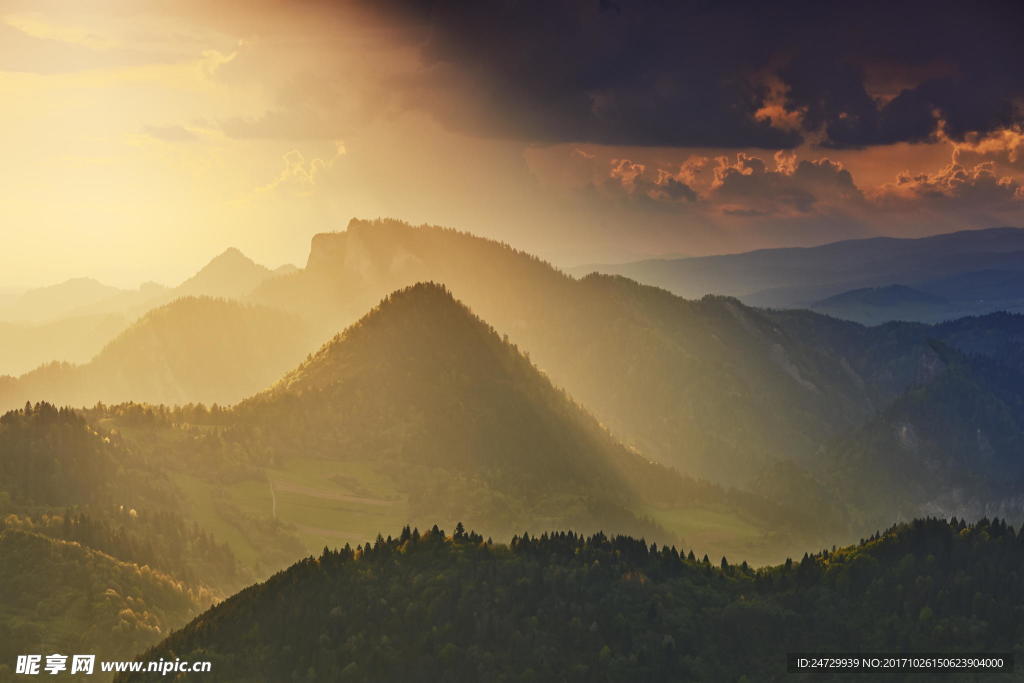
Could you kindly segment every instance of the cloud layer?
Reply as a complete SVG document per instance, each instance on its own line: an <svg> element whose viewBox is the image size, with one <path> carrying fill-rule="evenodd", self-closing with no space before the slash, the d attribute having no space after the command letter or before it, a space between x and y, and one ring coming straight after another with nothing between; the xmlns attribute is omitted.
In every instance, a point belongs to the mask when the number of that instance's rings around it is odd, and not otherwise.
<svg viewBox="0 0 1024 683"><path fill-rule="evenodd" d="M405 91L407 104L428 110L450 127L477 135L503 136L538 142L588 142L611 145L791 149L810 137L823 145L840 148L933 140L941 133L954 140L1002 129L1023 121L1024 70L1015 68L1024 38L1024 5L1014 1L865 3L797 2L663 2L658 0L479 3L435 0L408 2L408 16L423 23L420 49L423 69Z"/></svg>

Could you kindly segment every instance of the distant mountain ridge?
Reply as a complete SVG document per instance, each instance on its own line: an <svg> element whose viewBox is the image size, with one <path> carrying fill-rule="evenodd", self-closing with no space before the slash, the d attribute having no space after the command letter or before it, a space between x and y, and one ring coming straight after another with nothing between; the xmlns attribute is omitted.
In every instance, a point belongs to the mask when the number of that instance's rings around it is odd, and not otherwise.
<svg viewBox="0 0 1024 683"><path fill-rule="evenodd" d="M315 341L301 320L287 313L221 299L186 297L151 311L110 341L94 358L84 364L50 363L0 384L0 407L7 409L42 400L81 407L99 402L139 401L170 404L196 402L230 404L267 386L306 354Z"/></svg>
<svg viewBox="0 0 1024 683"><path fill-rule="evenodd" d="M949 311L950 303L946 298L904 285L894 285L856 289L841 293L813 303L808 308L824 314L868 324L880 324L893 320L919 320L923 317L941 318Z"/></svg>
<svg viewBox="0 0 1024 683"><path fill-rule="evenodd" d="M143 283L138 289L127 289L106 285L92 278L74 278L58 284L28 290L19 294L9 306L0 309L0 321L35 322L51 321L69 316L118 313L128 315L136 315L184 296L207 296L240 299L246 296L264 281L272 277L293 272L294 267L287 263L275 271L256 263L236 248L230 247L212 259L195 274L176 286L168 287L152 282Z"/></svg>
<svg viewBox="0 0 1024 683"><path fill-rule="evenodd" d="M941 305L949 302L944 298L903 285L888 285L888 286L865 288L842 293L814 303L811 308L817 308L863 302L868 305L881 306L896 306L906 304L926 304Z"/></svg>
<svg viewBox="0 0 1024 683"><path fill-rule="evenodd" d="M861 498L874 477L885 478L889 473L871 469L886 462L876 457L878 444L863 441L865 424L898 430L901 417L889 410L910 394L936 402L936 412L952 399L942 383L964 365L976 391L977 406L996 399L1012 406L1015 399L997 386L998 372L982 371L982 362L1010 368L1020 367L1022 333L1014 317L985 316L962 328L894 323L871 328L801 310L756 310L731 297L709 296L693 302L619 276L592 275L576 280L535 257L506 245L448 229L389 221L352 221L345 232L316 235L305 268L267 279L253 291L250 300L296 317L310 327L306 339L321 340L352 324L392 292L426 281L442 282L460 301L530 357L530 361L590 412L622 443L652 460L696 477L745 488L770 484L765 493L775 501L802 500L830 525L872 509L879 516L964 508L965 500L947 508L966 463L952 452L957 439L932 439L935 447L917 466L934 461L953 464L937 468L928 485L887 508ZM262 350L247 340L218 339L213 356L222 360L178 376L187 365L165 365L161 350L143 373L154 382L145 400L180 402L223 400L199 388L227 383L225 376L244 377L251 392L257 377L272 382L264 368L252 368ZM1000 490L992 462L1008 462L1001 456L990 462L979 484L962 490L972 504ZM1010 422L985 425L985 438L997 450L1008 449ZM966 434L979 427L969 414L950 414L949 433ZM863 468L861 480L845 485L839 473L858 457L873 466ZM323 431L343 444L351 435L329 428ZM986 357L958 360L941 348ZM174 325L196 327L194 320L182 315ZM21 380L2 380L3 391L10 392ZM1024 516L1024 506L1006 500L1018 514ZM110 381L101 372L96 387ZM285 442L305 440L300 432ZM309 447L325 448L328 438Z"/></svg>
<svg viewBox="0 0 1024 683"><path fill-rule="evenodd" d="M57 285L30 290L13 299L9 305L0 307L0 374L20 375L50 362L83 363L88 361L138 317L182 297L215 297L243 300L265 280L295 271L293 266L286 265L274 271L256 263L233 247L213 259L194 275L177 286L169 288L152 282L145 283L133 290L111 287L89 278L72 279Z"/></svg>
<svg viewBox="0 0 1024 683"><path fill-rule="evenodd" d="M67 317L45 323L22 323L0 322L0 357L3 363L0 374L20 375L45 364L58 360L74 363L84 363L93 358L103 347L130 323L125 316L115 313Z"/></svg>
<svg viewBox="0 0 1024 683"><path fill-rule="evenodd" d="M83 277L70 279L58 284L28 290L17 296L7 309L0 311L4 319L10 320L35 322L49 320L73 314L81 309L91 307L124 291L118 288L106 285L92 278Z"/></svg>
<svg viewBox="0 0 1024 683"><path fill-rule="evenodd" d="M274 275L274 271L256 263L234 247L228 249L213 259L196 274L178 286L175 290L176 296L200 295L230 298L240 298L247 295L264 281Z"/></svg>
<svg viewBox="0 0 1024 683"><path fill-rule="evenodd" d="M919 283L976 271L993 270L1024 272L1024 228L1005 227L963 231L921 238L898 238L882 237L843 241L815 247L765 249L746 253L589 266L571 271L580 275L591 271L618 274L692 298L709 293L734 295L751 305L779 307L802 307L848 290L897 284L915 286Z"/></svg>
<svg viewBox="0 0 1024 683"><path fill-rule="evenodd" d="M982 270L966 272L917 283L912 289L902 285L856 289L808 305L812 310L870 325L899 320L934 323L1001 311L1024 313L1024 270Z"/></svg>

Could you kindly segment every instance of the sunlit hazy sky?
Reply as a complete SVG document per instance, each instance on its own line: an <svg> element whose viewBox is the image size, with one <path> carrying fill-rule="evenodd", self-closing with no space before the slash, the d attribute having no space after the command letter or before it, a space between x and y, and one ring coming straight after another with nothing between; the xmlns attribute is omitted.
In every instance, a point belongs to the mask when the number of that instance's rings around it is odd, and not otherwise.
<svg viewBox="0 0 1024 683"><path fill-rule="evenodd" d="M115 0L0 0L0 126L5 144L0 173L0 286L41 285L84 275L122 286L153 280L174 285L229 245L268 265L303 264L313 233L343 229L349 218L385 216L451 226L509 242L564 265L824 242L877 234L915 236L966 228L1024 224L1024 78L1017 67L1023 22L1018 3L907 5L897 13L881 4L828 12L829 3L792 3L789 12L764 13L764 5L621 2L473 3L389 0L228 2Z"/></svg>

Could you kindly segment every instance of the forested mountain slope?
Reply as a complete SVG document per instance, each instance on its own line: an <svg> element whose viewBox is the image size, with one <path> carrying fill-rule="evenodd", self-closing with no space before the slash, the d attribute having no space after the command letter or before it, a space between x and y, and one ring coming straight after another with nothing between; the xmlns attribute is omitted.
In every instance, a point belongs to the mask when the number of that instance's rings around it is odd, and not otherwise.
<svg viewBox="0 0 1024 683"><path fill-rule="evenodd" d="M98 659L126 659L168 635L210 604L210 597L150 567L123 562L103 553L78 544L24 531L0 529L0 677L4 680L15 680L13 669L17 656L27 654L96 654ZM98 670L89 680L109 681L113 677Z"/></svg>
<svg viewBox="0 0 1024 683"><path fill-rule="evenodd" d="M235 590L256 575L238 564L230 550L191 522L189 512L167 473L171 470L158 460L132 450L117 433L101 434L78 413L42 403L0 415L0 521L5 528L35 533L80 543L133 564L146 565L195 586L205 586L219 592Z"/></svg>
<svg viewBox="0 0 1024 683"><path fill-rule="evenodd" d="M13 665L18 654L94 654L101 659L126 658L161 638L222 596L250 581L255 575L238 566L230 550L188 521L163 473L133 455L114 439L101 436L73 411L40 404L0 416L0 679L13 680Z"/></svg>
<svg viewBox="0 0 1024 683"><path fill-rule="evenodd" d="M711 562L672 548L651 546L639 539L559 533L514 538L510 545L493 544L459 526L451 537L438 530L409 532L352 549L328 550L240 593L202 615L140 658L211 659L219 681L269 682L309 680L383 681L754 681L787 680L785 652L888 651L1019 651L1022 636L1020 564L1024 559L1023 536L1002 522L984 520L973 526L931 519L898 526L857 545L758 570L723 559ZM985 680L1009 680L1008 676L990 675ZM145 680L125 674L120 681Z"/></svg>

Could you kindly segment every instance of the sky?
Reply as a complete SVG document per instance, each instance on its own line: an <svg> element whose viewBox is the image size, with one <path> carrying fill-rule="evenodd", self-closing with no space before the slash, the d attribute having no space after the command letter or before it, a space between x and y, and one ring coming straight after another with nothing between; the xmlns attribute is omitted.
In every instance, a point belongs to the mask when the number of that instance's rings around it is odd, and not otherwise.
<svg viewBox="0 0 1024 683"><path fill-rule="evenodd" d="M0 287L36 286L87 275L123 287L151 280L175 285L231 245L265 265L304 264L312 234L343 229L351 218L386 217L444 225L501 240L565 266L820 243L875 235L920 236L963 229L1024 224L1024 70L1019 68L1024 32L1024 5L1018 2L759 2L563 0L468 2L453 0L0 0L0 121L5 153L0 172Z"/></svg>

